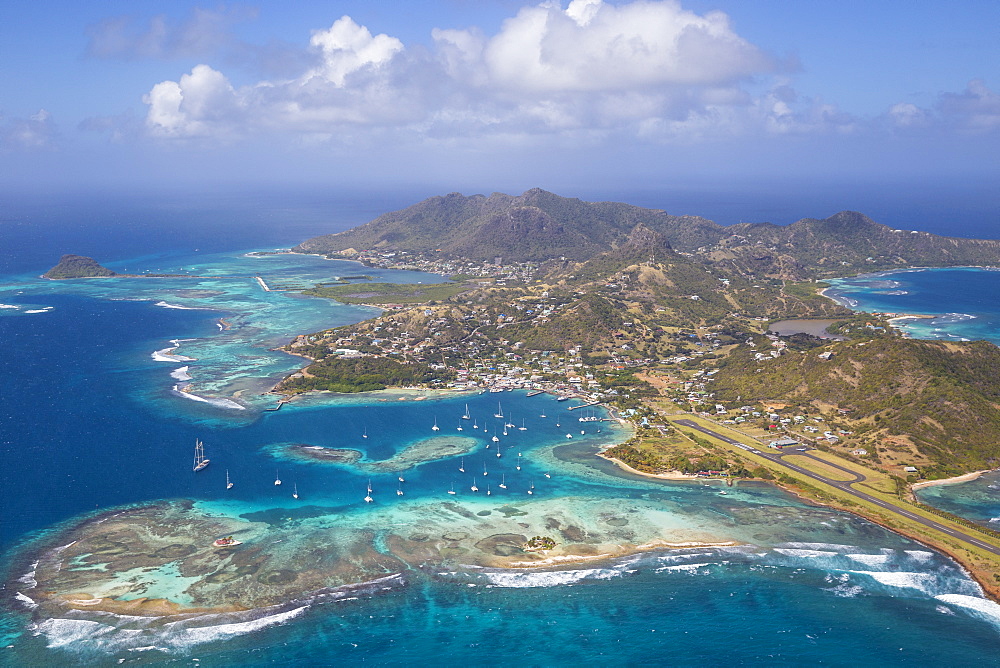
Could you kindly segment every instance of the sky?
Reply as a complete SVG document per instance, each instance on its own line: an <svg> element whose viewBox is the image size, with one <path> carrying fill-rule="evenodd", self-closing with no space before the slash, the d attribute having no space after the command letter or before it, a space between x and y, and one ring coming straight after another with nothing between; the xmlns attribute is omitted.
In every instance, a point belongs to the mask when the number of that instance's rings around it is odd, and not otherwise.
<svg viewBox="0 0 1000 668"><path fill-rule="evenodd" d="M0 7L0 190L39 192L303 187L425 190L429 193L518 192L536 186L584 199L626 193L642 204L669 190L677 203L737 191L830 199L830 206L880 201L915 207L914 201L970 201L989 218L1000 204L1000 1L874 0L867 2L771 0L579 0L565 1L468 0L215 3L10 0Z"/></svg>

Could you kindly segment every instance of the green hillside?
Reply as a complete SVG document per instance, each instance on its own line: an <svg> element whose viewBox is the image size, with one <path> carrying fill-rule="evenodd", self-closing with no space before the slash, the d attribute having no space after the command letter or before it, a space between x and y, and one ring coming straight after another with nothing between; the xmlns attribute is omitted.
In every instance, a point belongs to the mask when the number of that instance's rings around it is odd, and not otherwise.
<svg viewBox="0 0 1000 668"><path fill-rule="evenodd" d="M745 348L733 353L724 363L710 387L719 401L737 401L737 397L789 402L814 412L824 404L838 409L857 436L869 436L871 441L902 452L908 444L932 463L959 471L973 470L996 466L1000 463L1000 348L986 342L957 343L889 338L836 343L802 352L787 352L776 359L754 360L755 349ZM818 356L825 350L833 353L829 360Z"/></svg>
<svg viewBox="0 0 1000 668"><path fill-rule="evenodd" d="M62 256L58 264L45 273L42 277L56 280L92 277L106 277L117 276L115 272L102 266L90 257L68 254Z"/></svg>

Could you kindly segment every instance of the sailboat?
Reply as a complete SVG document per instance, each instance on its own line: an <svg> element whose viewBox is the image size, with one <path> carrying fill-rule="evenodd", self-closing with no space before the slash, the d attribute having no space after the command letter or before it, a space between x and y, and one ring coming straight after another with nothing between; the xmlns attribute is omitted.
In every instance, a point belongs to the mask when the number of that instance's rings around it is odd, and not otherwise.
<svg viewBox="0 0 1000 668"><path fill-rule="evenodd" d="M478 486L476 484L476 479L474 476L474 480L472 486L470 487L471 491L476 492L480 491L479 490Z"/></svg>
<svg viewBox="0 0 1000 668"><path fill-rule="evenodd" d="M463 428L460 422L457 427L457 431L463 431Z"/></svg>
<svg viewBox="0 0 1000 668"><path fill-rule="evenodd" d="M405 482L405 478L403 476L399 476L398 478L398 482L401 483Z"/></svg>
<svg viewBox="0 0 1000 668"><path fill-rule="evenodd" d="M500 402L498 402L498 411L494 416L494 417L503 419L502 418L504 417L502 412L502 408Z"/></svg>
<svg viewBox="0 0 1000 668"><path fill-rule="evenodd" d="M508 435L507 426L505 425L502 433L503 433L504 436L506 436Z"/></svg>
<svg viewBox="0 0 1000 668"><path fill-rule="evenodd" d="M533 491L534 487L533 482L532 482L527 492L529 495L533 495Z"/></svg>
<svg viewBox="0 0 1000 668"><path fill-rule="evenodd" d="M527 429L524 422L525 422L523 418L522 421L522 426L518 428L518 430L523 431Z"/></svg>
<svg viewBox="0 0 1000 668"><path fill-rule="evenodd" d="M486 464L484 460L483 473L483 477L488 476L488 472L486 469Z"/></svg>
<svg viewBox="0 0 1000 668"><path fill-rule="evenodd" d="M297 492L297 483L293 483L293 495L292 495L294 499L298 499L300 497L299 496Z"/></svg>
<svg viewBox="0 0 1000 668"><path fill-rule="evenodd" d="M456 493L456 491L454 489L454 482L452 483L452 487L448 492L448 494L453 495L457 494Z"/></svg>
<svg viewBox="0 0 1000 668"><path fill-rule="evenodd" d="M374 501L371 495L372 491L371 483L369 478L367 489L367 493L363 500L367 503L370 503Z"/></svg>
<svg viewBox="0 0 1000 668"><path fill-rule="evenodd" d="M278 471L276 469L276 478L274 482L274 485L277 486L282 484L280 479L278 475Z"/></svg>
<svg viewBox="0 0 1000 668"><path fill-rule="evenodd" d="M368 437L367 432L367 428L365 425L364 431L362 437L365 439L369 438Z"/></svg>
<svg viewBox="0 0 1000 668"><path fill-rule="evenodd" d="M465 472L464 465L464 456L461 460L461 464L459 468L459 471L464 473Z"/></svg>
<svg viewBox="0 0 1000 668"><path fill-rule="evenodd" d="M467 420L471 419L470 413L469 411L468 404L466 404L465 407L465 411L463 415L462 414L462 419Z"/></svg>
<svg viewBox="0 0 1000 668"><path fill-rule="evenodd" d="M437 424L436 420L436 416L434 420L434 425L432 426L432 430L434 431L438 431L441 429L440 428Z"/></svg>
<svg viewBox="0 0 1000 668"><path fill-rule="evenodd" d="M491 494L491 490L489 484L487 487L487 493L486 491L487 496L490 496Z"/></svg>
<svg viewBox="0 0 1000 668"><path fill-rule="evenodd" d="M404 494L402 488L401 490L402 478L400 478L400 481L396 492L398 496L402 496Z"/></svg>
<svg viewBox="0 0 1000 668"><path fill-rule="evenodd" d="M210 463L209 459L205 457L203 444L200 440L196 439L196 444L194 454L193 471L197 472L205 468Z"/></svg>
<svg viewBox="0 0 1000 668"><path fill-rule="evenodd" d="M551 475L547 472L543 475L547 478L551 478Z"/></svg>
<svg viewBox="0 0 1000 668"><path fill-rule="evenodd" d="M521 453L518 453L517 457L517 461L516 470L518 470L518 472L521 468L520 463Z"/></svg>
<svg viewBox="0 0 1000 668"><path fill-rule="evenodd" d="M506 489L505 478L505 474L502 474L502 478L501 482L498 486L502 489Z"/></svg>
<svg viewBox="0 0 1000 668"><path fill-rule="evenodd" d="M226 488L227 490L232 488L233 484L230 480L228 470L227 468L226 473Z"/></svg>
<svg viewBox="0 0 1000 668"><path fill-rule="evenodd" d="M498 447L496 454L497 458L500 458L502 454L501 449Z"/></svg>
<svg viewBox="0 0 1000 668"><path fill-rule="evenodd" d="M473 428L476 429L478 429L478 425L476 421L474 420Z"/></svg>

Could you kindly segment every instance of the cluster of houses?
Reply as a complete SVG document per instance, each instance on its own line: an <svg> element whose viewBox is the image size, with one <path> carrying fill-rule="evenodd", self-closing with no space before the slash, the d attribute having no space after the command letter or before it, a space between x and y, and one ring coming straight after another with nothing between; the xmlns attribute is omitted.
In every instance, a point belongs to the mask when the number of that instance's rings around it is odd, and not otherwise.
<svg viewBox="0 0 1000 668"><path fill-rule="evenodd" d="M533 280L539 268L539 263L531 262L504 262L502 257L495 257L492 262L478 262L439 258L432 255L402 251L372 250L354 251L350 249L339 254L345 257L359 261L368 266L390 269L414 270L451 276L460 274L470 276L494 279L501 286L507 281L518 281L527 282Z"/></svg>

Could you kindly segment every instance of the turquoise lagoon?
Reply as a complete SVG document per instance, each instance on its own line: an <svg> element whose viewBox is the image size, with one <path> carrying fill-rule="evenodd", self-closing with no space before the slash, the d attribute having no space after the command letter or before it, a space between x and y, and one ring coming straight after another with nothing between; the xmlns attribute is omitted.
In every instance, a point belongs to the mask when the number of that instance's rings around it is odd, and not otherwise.
<svg viewBox="0 0 1000 668"><path fill-rule="evenodd" d="M260 393L301 361L269 349L301 334L371 316L371 310L262 290L254 276L285 284L367 273L386 280L433 281L427 274L382 272L308 256L178 253L166 257L131 258L110 265L117 270L186 273L209 278L89 280L57 283L10 275L0 287L5 354L0 365L8 386L2 423L5 577L2 660L9 665L170 665L327 665L349 661L388 665L508 659L535 664L801 665L995 664L1000 646L1000 607L984 599L977 585L950 559L851 515L809 505L766 485L658 481L627 474L594 453L628 435L616 422L584 423L549 395L391 392L345 397L319 394L268 412L274 400ZM318 557L340 548L336 537L364 533L373 562L398 564L362 586L301 594L257 609L162 620L35 604L28 595L41 555L53 553L73 531L134 512L168 513L177 509L244 532L245 545L277 561L306 548ZM536 532L593 549L592 558L515 568L475 562L479 536ZM197 589L169 562L105 585L127 600L142 595L186 603ZM433 457L398 470L371 467L429 439L449 439L463 454ZM366 458L357 464L308 461L295 448L355 448ZM422 535L447 536L450 552L393 561ZM194 438L204 439L212 465L197 475L189 467ZM190 382L196 402L173 388ZM460 418L467 403L478 430ZM645 545L615 556L613 546ZM69 568L87 568L84 555ZM492 417L500 403L506 420Z"/></svg>

